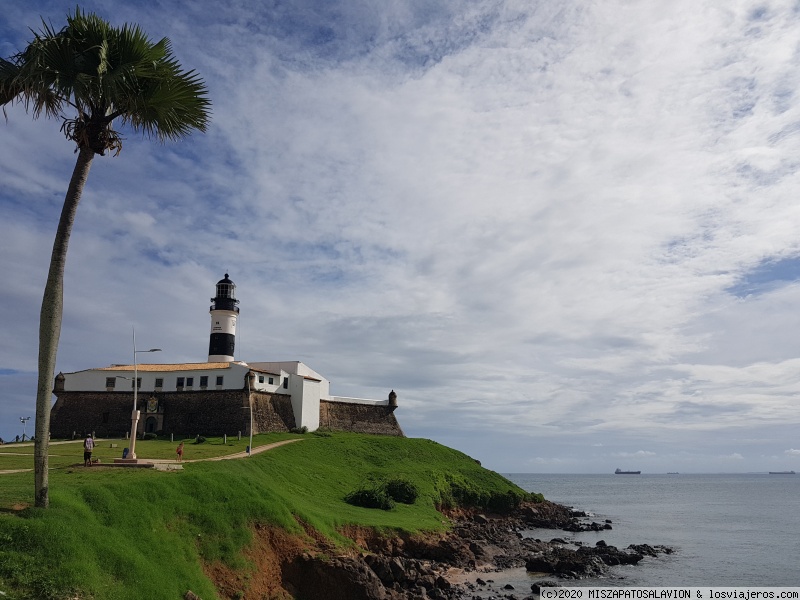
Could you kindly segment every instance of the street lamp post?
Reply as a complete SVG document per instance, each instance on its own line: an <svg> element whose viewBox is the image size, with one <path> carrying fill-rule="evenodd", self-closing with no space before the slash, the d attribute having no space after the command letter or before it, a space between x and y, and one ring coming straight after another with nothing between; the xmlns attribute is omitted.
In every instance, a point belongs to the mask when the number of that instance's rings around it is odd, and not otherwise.
<svg viewBox="0 0 800 600"><path fill-rule="evenodd" d="M247 375L248 391L248 401L250 412L250 424L249 439L248 452L247 454L248 458L252 455L253 423L252 399L252 395L250 382L252 371L249 371Z"/></svg>
<svg viewBox="0 0 800 600"><path fill-rule="evenodd" d="M130 450L128 456L129 459L136 459L135 448L137 427L140 413L137 409L138 391L138 372L137 353L157 352L162 350L159 348L153 348L146 350L136 350L135 329L133 331L133 347L134 369L133 387L134 391L132 418L132 425L130 439Z"/></svg>
<svg viewBox="0 0 800 600"><path fill-rule="evenodd" d="M22 417L21 416L20 421L23 425L23 435L22 439L23 443L25 441L26 433L26 426L27 422L32 418L30 417Z"/></svg>

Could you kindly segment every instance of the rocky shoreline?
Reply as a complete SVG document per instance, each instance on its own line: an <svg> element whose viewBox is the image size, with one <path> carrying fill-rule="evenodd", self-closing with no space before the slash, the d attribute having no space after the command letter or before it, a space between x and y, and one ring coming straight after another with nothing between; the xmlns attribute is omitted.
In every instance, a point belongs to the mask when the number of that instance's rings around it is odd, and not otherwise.
<svg viewBox="0 0 800 600"><path fill-rule="evenodd" d="M367 551L332 557L324 552L302 552L285 563L282 569L283 588L294 596L315 600L467 600L491 598L520 600L537 597L539 586L557 586L559 581L603 576L611 566L636 564L644 558L672 553L672 549L664 546L633 545L621 550L600 540L593 547L557 538L546 541L523 535L537 529L558 529L569 532L609 530L613 524L587 521L585 514L551 502L525 504L509 515L488 515L465 511L447 514L455 526L445 534L403 537L384 537L366 530L342 532ZM493 574L515 568L542 575L542 581L533 585L530 590L516 590L508 586L495 586Z"/></svg>

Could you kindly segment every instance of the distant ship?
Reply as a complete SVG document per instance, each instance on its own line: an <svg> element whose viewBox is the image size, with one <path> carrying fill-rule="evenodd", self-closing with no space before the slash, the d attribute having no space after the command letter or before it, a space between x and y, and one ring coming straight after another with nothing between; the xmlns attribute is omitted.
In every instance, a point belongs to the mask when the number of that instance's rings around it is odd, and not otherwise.
<svg viewBox="0 0 800 600"><path fill-rule="evenodd" d="M678 472L669 472L666 474L671 475L677 475L680 473Z"/></svg>
<svg viewBox="0 0 800 600"><path fill-rule="evenodd" d="M794 475L796 471L790 470L792 471L770 471L769 474L774 475Z"/></svg>
<svg viewBox="0 0 800 600"><path fill-rule="evenodd" d="M615 470L615 474L625 474L636 475L641 474L641 471L624 471L618 468Z"/></svg>

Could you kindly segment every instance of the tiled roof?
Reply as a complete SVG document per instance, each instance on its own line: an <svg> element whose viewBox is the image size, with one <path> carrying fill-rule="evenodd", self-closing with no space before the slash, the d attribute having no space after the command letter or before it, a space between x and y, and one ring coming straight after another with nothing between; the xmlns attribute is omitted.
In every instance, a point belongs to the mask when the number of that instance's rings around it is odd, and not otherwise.
<svg viewBox="0 0 800 600"><path fill-rule="evenodd" d="M212 363L194 363L172 364L138 364L136 367L138 371L147 372L164 372L181 371L204 370L229 369L232 364L238 363L222 362L216 362ZM113 365L96 369L98 371L134 371L134 365Z"/></svg>

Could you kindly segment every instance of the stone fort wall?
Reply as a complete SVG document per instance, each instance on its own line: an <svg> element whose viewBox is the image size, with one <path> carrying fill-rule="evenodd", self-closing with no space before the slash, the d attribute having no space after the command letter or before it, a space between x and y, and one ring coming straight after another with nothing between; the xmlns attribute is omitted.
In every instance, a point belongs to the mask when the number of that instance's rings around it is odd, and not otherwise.
<svg viewBox="0 0 800 600"><path fill-rule="evenodd" d="M250 416L247 390L207 390L187 392L139 392L137 400L141 412L139 430L143 431L148 417L157 421L156 432L191 437L196 435L213 436L249 434ZM77 392L57 391L57 400L51 411L51 437L58 438L82 437L91 432L100 437L123 437L130 432L133 392ZM404 435L393 413L395 407L348 404L322 400L320 408L320 428L325 429L400 436ZM296 427L290 395L253 392L253 433L288 431ZM155 399L155 412L147 412L148 401Z"/></svg>
<svg viewBox="0 0 800 600"><path fill-rule="evenodd" d="M405 437L404 434L394 414L395 407L336 402L320 400L320 428L336 431L348 431L362 433L370 433Z"/></svg>

